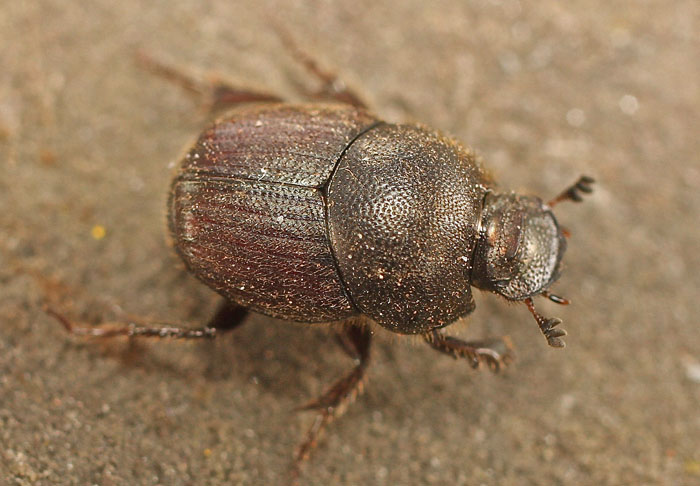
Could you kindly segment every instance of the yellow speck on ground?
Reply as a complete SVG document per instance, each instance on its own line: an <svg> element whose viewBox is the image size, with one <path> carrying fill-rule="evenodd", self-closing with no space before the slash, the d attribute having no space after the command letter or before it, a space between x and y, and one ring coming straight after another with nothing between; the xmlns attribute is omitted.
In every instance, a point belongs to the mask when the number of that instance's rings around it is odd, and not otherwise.
<svg viewBox="0 0 700 486"><path fill-rule="evenodd" d="M103 239L106 235L106 230L104 226L100 225L94 225L91 229L90 234L91 232L91 236L96 240L100 240Z"/></svg>
<svg viewBox="0 0 700 486"><path fill-rule="evenodd" d="M697 475L700 476L700 461L698 460L688 459L690 460L685 461L684 468L686 473L693 475Z"/></svg>

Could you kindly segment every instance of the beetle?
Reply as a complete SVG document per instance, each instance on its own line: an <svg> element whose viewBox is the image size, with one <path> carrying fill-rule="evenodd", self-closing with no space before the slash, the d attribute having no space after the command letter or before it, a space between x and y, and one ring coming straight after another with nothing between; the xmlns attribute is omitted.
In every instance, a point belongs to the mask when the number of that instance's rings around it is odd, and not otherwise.
<svg viewBox="0 0 700 486"><path fill-rule="evenodd" d="M291 104L271 94L239 89L217 80L200 81L146 55L139 59L149 69L211 99L213 106L236 106L207 127L182 159L168 198L168 227L176 250L191 273L226 299L209 324L201 328L123 326L110 329L77 327L55 311L50 311L73 333L94 336L152 336L186 338L212 337L241 323L249 311L291 321L310 323L333 322L344 324L335 328L344 351L357 360L355 367L318 398L301 407L319 413L296 454L297 464L308 457L323 429L361 391L366 372L374 323L396 334L420 335L433 349L456 358L465 358L474 368L484 364L496 372L512 359L510 344L505 338L464 341L445 334L443 328L475 311L472 287L497 294L509 301L525 303L551 347L564 347L561 319L544 317L536 311L532 299L539 294L563 305L569 301L548 291L559 277L568 234L558 223L551 208L564 200L577 201L592 190L593 179L585 175L552 200L500 191L468 147L424 125L387 123L367 109L361 98L345 87L334 74L321 70L312 59L297 50L294 55L324 84L309 103Z"/></svg>

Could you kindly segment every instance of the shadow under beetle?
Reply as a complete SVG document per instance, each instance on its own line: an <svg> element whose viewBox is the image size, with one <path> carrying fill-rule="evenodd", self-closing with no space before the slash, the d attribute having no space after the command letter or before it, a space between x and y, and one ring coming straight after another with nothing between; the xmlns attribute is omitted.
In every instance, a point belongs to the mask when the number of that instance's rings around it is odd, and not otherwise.
<svg viewBox="0 0 700 486"><path fill-rule="evenodd" d="M562 305L569 302L547 291L558 278L568 235L558 224L551 207L564 200L578 201L591 190L592 178L584 176L547 204L537 197L498 191L468 148L422 125L385 123L366 109L362 101L330 73L324 72L307 56L296 49L295 55L323 84L323 90L308 95L316 102L290 105L274 95L240 90L219 81L202 82L144 55L140 58L147 68L209 98L214 106L239 105L207 127L182 161L169 195L169 227L176 249L192 273L227 299L209 324L203 328L157 327L80 328L51 311L72 333L95 336L149 336L187 338L214 337L219 331L240 325L249 310L296 322L345 322L336 332L343 349L356 360L356 366L317 399L301 408L319 412L296 455L296 466L308 457L322 429L361 391L369 357L372 321L398 334L420 334L433 349L457 358L465 358L476 369L482 362L496 372L511 359L509 343L502 338L466 342L444 334L441 329L475 310L471 286L525 303L551 347L564 347L561 319L541 317L531 299L540 294Z"/></svg>

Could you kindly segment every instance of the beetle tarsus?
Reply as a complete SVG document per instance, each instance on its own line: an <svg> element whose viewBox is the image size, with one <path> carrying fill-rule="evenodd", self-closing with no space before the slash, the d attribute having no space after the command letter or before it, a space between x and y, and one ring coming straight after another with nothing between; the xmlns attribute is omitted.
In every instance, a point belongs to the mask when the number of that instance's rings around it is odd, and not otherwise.
<svg viewBox="0 0 700 486"><path fill-rule="evenodd" d="M568 200L575 202L579 202L583 201L583 195L592 193L593 190L592 185L595 181L592 177L583 175L577 181L566 189L556 197L548 202L548 206L552 207L561 202Z"/></svg>
<svg viewBox="0 0 700 486"><path fill-rule="evenodd" d="M70 333L75 333L74 330L75 327L72 321L71 321L64 315L60 313L53 308L47 304L42 305L42 310L48 315L52 317L58 321L64 328L64 329Z"/></svg>
<svg viewBox="0 0 700 486"><path fill-rule="evenodd" d="M319 397L298 408L298 410L316 410L318 413L312 425L307 432L304 440L298 448L292 468L292 477L298 477L300 464L310 457L311 452L315 447L322 432L329 423L343 414L349 404L353 402L363 389L366 378L366 369L369 362L369 353L371 338L371 332L367 327L359 324L350 324L345 327L339 336L343 349L355 359L357 364L350 372L335 383L323 394Z"/></svg>
<svg viewBox="0 0 700 486"><path fill-rule="evenodd" d="M524 302L535 319L542 333L545 337L549 346L557 348L561 348L565 347L565 342L560 338L567 334L564 329L557 328L558 325L562 323L562 320L558 318L546 318L540 314L535 310L533 302L531 298L527 298Z"/></svg>
<svg viewBox="0 0 700 486"><path fill-rule="evenodd" d="M477 341L463 341L456 338L444 335L438 330L432 330L422 335L427 343L434 349L451 356L456 359L463 358L467 359L472 367L476 369L483 363L493 372L497 372L506 367L513 360L512 347L509 337L496 338Z"/></svg>

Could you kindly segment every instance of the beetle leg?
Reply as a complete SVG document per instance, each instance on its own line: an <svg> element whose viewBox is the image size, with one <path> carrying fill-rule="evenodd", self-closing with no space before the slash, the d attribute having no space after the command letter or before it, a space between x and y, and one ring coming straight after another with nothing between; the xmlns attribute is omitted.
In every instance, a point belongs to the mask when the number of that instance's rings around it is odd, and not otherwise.
<svg viewBox="0 0 700 486"><path fill-rule="evenodd" d="M224 299L219 305L216 312L208 322L206 327L216 329L219 333L224 332L228 332L233 330L242 324L245 318L249 313L249 309L226 299Z"/></svg>
<svg viewBox="0 0 700 486"><path fill-rule="evenodd" d="M551 301L560 305L568 305L572 302L570 300L560 296L552 293L547 290L543 291L539 294Z"/></svg>
<svg viewBox="0 0 700 486"><path fill-rule="evenodd" d="M535 310L533 302L531 298L527 298L524 302L535 319L542 333L546 338L549 346L561 348L565 347L565 342L560 338L567 334L565 330L556 328L560 324L562 323L562 320L558 318L545 318Z"/></svg>
<svg viewBox="0 0 700 486"><path fill-rule="evenodd" d="M275 95L257 92L232 86L213 74L199 78L140 51L137 54L137 60L142 67L153 73L179 85L184 89L204 99L204 105L207 111L218 111L240 103L253 102L282 102L281 98Z"/></svg>
<svg viewBox="0 0 700 486"><path fill-rule="evenodd" d="M466 358L474 369L478 368L481 363L485 363L492 371L497 372L509 364L513 359L511 342L507 337L487 339L478 341L465 341L452 337L444 335L440 330L435 329L423 334L423 337L432 348L436 350L449 355L456 359L461 358Z"/></svg>
<svg viewBox="0 0 700 486"><path fill-rule="evenodd" d="M120 324L109 327L83 326L77 325L51 307L44 306L45 312L58 320L70 334L92 337L108 338L120 336L135 337L150 337L186 339L215 338L218 333L231 330L241 324L247 313L247 309L236 304L225 301L219 308L216 313L206 326L195 328L188 328L164 324L157 326L140 326L134 323Z"/></svg>
<svg viewBox="0 0 700 486"><path fill-rule="evenodd" d="M304 440L298 448L293 466L293 473L298 474L299 464L308 459L312 450L316 445L320 434L329 423L343 414L349 404L353 402L363 390L369 358L371 332L368 327L358 324L349 324L337 335L344 350L353 357L356 363L355 367L346 375L333 384L324 394L299 408L299 410L316 410L318 413Z"/></svg>
<svg viewBox="0 0 700 486"><path fill-rule="evenodd" d="M278 35L295 60L302 65L304 69L319 80L322 84L321 90L314 92L306 92L307 96L316 99L328 99L351 105L360 108L366 108L367 106L357 94L350 89L337 74L323 69L319 66L318 62L314 59L296 43L291 34L285 29L278 24L275 27Z"/></svg>
<svg viewBox="0 0 700 486"><path fill-rule="evenodd" d="M593 190L591 186L595 181L592 177L583 175L577 181L566 189L556 197L547 203L548 206L552 207L561 202L568 200L575 202L581 202L583 199L583 194L590 194Z"/></svg>

